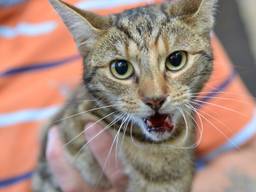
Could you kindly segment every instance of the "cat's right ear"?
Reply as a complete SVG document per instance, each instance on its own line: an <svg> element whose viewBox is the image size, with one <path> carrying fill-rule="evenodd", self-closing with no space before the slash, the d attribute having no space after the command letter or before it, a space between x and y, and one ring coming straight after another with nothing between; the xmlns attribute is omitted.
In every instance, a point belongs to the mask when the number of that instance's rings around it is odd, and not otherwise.
<svg viewBox="0 0 256 192"><path fill-rule="evenodd" d="M85 56L90 49L93 45L98 37L103 34L105 30L111 27L112 21L110 17L105 17L97 15L91 12L85 11L68 4L60 0L49 0L49 1L61 17L67 27L72 34L82 56Z"/></svg>
<svg viewBox="0 0 256 192"><path fill-rule="evenodd" d="M167 14L171 17L176 17L183 18L183 21L191 26L195 29L200 33L205 33L210 34L208 33L212 30L214 23L214 18L216 7L217 1L219 0L169 0L165 3L164 3Z"/></svg>

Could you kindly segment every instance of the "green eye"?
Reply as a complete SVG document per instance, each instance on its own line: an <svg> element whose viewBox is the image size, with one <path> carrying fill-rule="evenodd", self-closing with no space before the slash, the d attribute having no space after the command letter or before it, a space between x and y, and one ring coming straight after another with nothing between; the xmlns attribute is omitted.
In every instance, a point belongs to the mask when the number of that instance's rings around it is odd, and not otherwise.
<svg viewBox="0 0 256 192"><path fill-rule="evenodd" d="M134 69L132 65L132 64L125 60L115 60L114 62L113 60L110 66L110 68L112 75L118 79L123 80L130 78L134 73Z"/></svg>
<svg viewBox="0 0 256 192"><path fill-rule="evenodd" d="M178 71L180 70L186 65L187 61L187 53L184 51L177 51L170 54L166 60L166 68L171 71Z"/></svg>

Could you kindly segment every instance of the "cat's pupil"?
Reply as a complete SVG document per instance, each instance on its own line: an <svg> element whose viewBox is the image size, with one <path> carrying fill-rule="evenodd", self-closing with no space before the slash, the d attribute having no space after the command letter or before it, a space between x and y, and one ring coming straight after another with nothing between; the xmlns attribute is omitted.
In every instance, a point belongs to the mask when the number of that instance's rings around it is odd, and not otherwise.
<svg viewBox="0 0 256 192"><path fill-rule="evenodd" d="M116 72L120 75L124 75L127 73L128 69L128 66L129 68L127 61L123 60L120 60L115 63L115 68Z"/></svg>
<svg viewBox="0 0 256 192"><path fill-rule="evenodd" d="M169 61L171 65L175 67L179 67L179 66L182 62L182 53L180 52L176 52L172 53L169 57Z"/></svg>

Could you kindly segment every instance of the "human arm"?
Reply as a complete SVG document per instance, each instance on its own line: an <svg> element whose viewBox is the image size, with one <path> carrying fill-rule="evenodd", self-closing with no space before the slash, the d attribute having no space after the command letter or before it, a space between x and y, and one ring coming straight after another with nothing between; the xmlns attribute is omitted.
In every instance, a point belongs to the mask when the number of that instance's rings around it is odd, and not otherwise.
<svg viewBox="0 0 256 192"><path fill-rule="evenodd" d="M223 154L214 160L201 171L196 174L195 179L193 186L193 192L252 192L256 192L256 148L256 137L255 137L249 141L249 142L235 150L231 151L227 153Z"/></svg>

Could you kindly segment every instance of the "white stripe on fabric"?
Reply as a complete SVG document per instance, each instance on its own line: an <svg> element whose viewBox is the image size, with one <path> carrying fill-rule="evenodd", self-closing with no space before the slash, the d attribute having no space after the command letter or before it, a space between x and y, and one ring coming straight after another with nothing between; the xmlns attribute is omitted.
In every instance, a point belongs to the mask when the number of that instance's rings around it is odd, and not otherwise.
<svg viewBox="0 0 256 192"><path fill-rule="evenodd" d="M88 10L102 9L106 9L115 7L131 5L138 3L150 3L148 4L154 3L154 0L105 0L107 1L99 0L89 0L85 1L81 1L76 4L77 7Z"/></svg>
<svg viewBox="0 0 256 192"><path fill-rule="evenodd" d="M52 116L53 115L59 110L59 106L51 106L46 108L34 109L24 110L11 113L4 114L0 114L0 128L1 128L17 124L22 123L32 122L45 120Z"/></svg>
<svg viewBox="0 0 256 192"><path fill-rule="evenodd" d="M13 27L11 27L0 25L0 37L7 38L13 38L19 36L35 36L49 33L55 30L57 26L57 23L53 21L47 21L49 22L45 22L33 24L24 22L20 23L17 25Z"/></svg>
<svg viewBox="0 0 256 192"><path fill-rule="evenodd" d="M54 21L49 21L47 22L33 24L24 22L22 22L13 27L6 26L0 25L0 37L7 38L14 38L18 36L36 36L46 34L51 32L55 30L58 24ZM132 5L136 3L144 3L142 2L149 4L154 3L154 0L105 0L107 1L99 0L88 0L86 1L81 1L77 3L76 4L77 7L88 10L105 9L107 9L122 6Z"/></svg>
<svg viewBox="0 0 256 192"><path fill-rule="evenodd" d="M256 132L256 110L255 110L252 118L248 124L238 133L232 138L226 143L220 147L211 152L205 156L199 159L199 161L206 162L206 163L214 159L223 153L231 150L244 144L254 136L255 136Z"/></svg>

